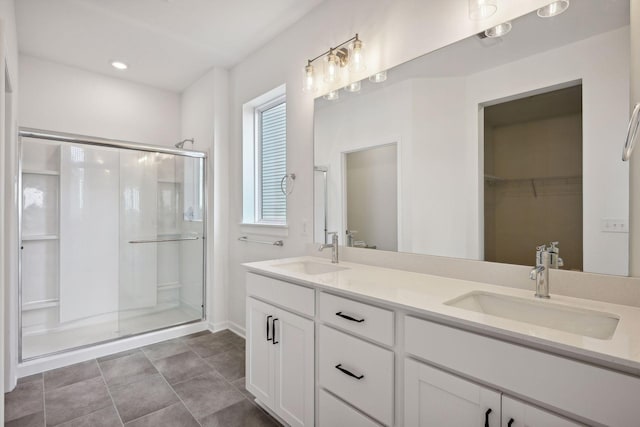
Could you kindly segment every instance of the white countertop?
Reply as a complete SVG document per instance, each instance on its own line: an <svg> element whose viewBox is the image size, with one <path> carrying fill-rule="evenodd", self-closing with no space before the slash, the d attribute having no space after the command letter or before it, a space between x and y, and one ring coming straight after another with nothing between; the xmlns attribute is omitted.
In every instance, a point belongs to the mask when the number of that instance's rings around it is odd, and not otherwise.
<svg viewBox="0 0 640 427"><path fill-rule="evenodd" d="M541 300L534 298L534 282L530 291L501 286L346 262L340 262L339 266L347 269L335 272L311 275L279 268L278 265L304 261L311 261L324 264L331 264L327 259L312 257L299 257L243 264L249 271L364 299L411 312L422 317L547 351L575 358L640 376L640 308L552 294L554 282L550 282L551 300ZM552 304L599 311L613 314L621 318L611 339L598 339L454 307L443 303L472 291L481 291L528 299L539 304Z"/></svg>

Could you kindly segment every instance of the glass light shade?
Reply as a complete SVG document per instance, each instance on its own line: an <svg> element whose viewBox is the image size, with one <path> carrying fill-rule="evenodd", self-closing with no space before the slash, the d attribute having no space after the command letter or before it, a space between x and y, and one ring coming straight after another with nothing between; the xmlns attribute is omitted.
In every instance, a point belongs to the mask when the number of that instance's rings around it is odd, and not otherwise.
<svg viewBox="0 0 640 427"><path fill-rule="evenodd" d="M329 83L336 82L339 78L340 67L339 63L339 59L336 54L332 50L327 56L324 62L324 80Z"/></svg>
<svg viewBox="0 0 640 427"><path fill-rule="evenodd" d="M353 72L360 72L366 70L365 57L365 51L364 46L361 40L357 39L350 45L349 64L349 70Z"/></svg>
<svg viewBox="0 0 640 427"><path fill-rule="evenodd" d="M490 38L494 38L501 37L505 35L510 32L512 28L512 24L509 22L505 22L494 27L490 28L485 31L485 35Z"/></svg>
<svg viewBox="0 0 640 427"><path fill-rule="evenodd" d="M310 65L305 66L303 72L303 92L307 93L308 92L313 92L317 89L316 85L316 81L315 72L313 65L309 64Z"/></svg>
<svg viewBox="0 0 640 427"><path fill-rule="evenodd" d="M332 91L323 96L324 98L331 101L339 99L339 92L336 90Z"/></svg>
<svg viewBox="0 0 640 427"><path fill-rule="evenodd" d="M537 16L544 18L548 18L556 16L562 13L567 10L570 4L570 0L562 0L558 1L555 1L537 10Z"/></svg>
<svg viewBox="0 0 640 427"><path fill-rule="evenodd" d="M349 92L359 92L361 89L361 82L359 81L355 82L353 82L347 85L344 89Z"/></svg>
<svg viewBox="0 0 640 427"><path fill-rule="evenodd" d="M480 20L485 19L491 16L496 13L497 9L497 0L469 0L469 18L473 20Z"/></svg>
<svg viewBox="0 0 640 427"><path fill-rule="evenodd" d="M371 82L378 83L384 82L387 78L387 74L386 69L385 71L381 71L377 73L370 76L369 79Z"/></svg>

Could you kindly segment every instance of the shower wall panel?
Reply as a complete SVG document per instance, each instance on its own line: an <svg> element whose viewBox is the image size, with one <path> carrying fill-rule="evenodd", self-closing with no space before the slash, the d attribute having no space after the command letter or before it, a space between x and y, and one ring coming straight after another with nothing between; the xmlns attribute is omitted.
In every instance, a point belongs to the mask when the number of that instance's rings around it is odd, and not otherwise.
<svg viewBox="0 0 640 427"><path fill-rule="evenodd" d="M119 180L118 173L120 160L118 151L114 149L74 145L65 145L61 147L60 191L60 322L68 322L106 313L112 313L118 311L119 229Z"/></svg>

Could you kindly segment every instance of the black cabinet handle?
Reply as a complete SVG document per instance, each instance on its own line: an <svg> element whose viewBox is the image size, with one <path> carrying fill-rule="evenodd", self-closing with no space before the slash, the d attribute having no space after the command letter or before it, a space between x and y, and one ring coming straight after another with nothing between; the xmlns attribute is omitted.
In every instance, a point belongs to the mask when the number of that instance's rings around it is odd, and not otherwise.
<svg viewBox="0 0 640 427"><path fill-rule="evenodd" d="M272 322L273 335L272 336L273 343L274 345L279 343L279 341L276 341L276 321L280 320L278 318L274 318Z"/></svg>
<svg viewBox="0 0 640 427"><path fill-rule="evenodd" d="M266 319L266 331L267 341L272 341L273 339L273 337L270 338L269 335L269 320L273 317L272 315L268 315Z"/></svg>
<svg viewBox="0 0 640 427"><path fill-rule="evenodd" d="M341 364L339 364L334 367L339 370L345 374L354 378L358 380L362 379L365 376L363 375L357 375L344 368L343 369Z"/></svg>
<svg viewBox="0 0 640 427"><path fill-rule="evenodd" d="M507 426L510 427L511 427L515 420L512 418L508 421Z"/></svg>
<svg viewBox="0 0 640 427"><path fill-rule="evenodd" d="M492 412L492 410L490 407L485 413L485 427L489 427L489 416Z"/></svg>
<svg viewBox="0 0 640 427"><path fill-rule="evenodd" d="M357 319L351 316L344 314L341 312L337 312L336 315L337 316L341 317L348 320L360 323L365 321L365 319L364 318L360 319Z"/></svg>

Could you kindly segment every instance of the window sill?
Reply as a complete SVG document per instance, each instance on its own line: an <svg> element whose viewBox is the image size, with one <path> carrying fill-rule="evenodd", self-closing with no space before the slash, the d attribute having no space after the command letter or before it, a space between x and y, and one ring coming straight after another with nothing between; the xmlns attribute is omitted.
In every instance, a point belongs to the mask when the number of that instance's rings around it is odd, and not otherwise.
<svg viewBox="0 0 640 427"><path fill-rule="evenodd" d="M281 237L288 237L288 225L267 224L255 223L240 223L239 225L241 233L246 234L256 234L268 236Z"/></svg>

